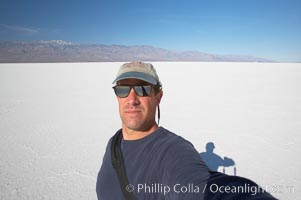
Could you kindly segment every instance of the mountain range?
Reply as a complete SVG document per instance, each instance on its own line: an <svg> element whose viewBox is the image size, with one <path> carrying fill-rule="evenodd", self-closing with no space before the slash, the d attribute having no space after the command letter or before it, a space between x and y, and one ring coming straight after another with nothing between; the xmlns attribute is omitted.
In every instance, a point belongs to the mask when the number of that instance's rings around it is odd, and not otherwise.
<svg viewBox="0 0 301 200"><path fill-rule="evenodd" d="M179 51L171 50L145 45L136 45L132 46L116 45L86 44L79 44L61 40L42 40L40 41L32 41L28 42L20 41L0 41L0 63L40 63L49 62L124 62L136 60L143 61L193 61L216 62L274 62L274 61L259 57L240 55L221 55L205 53L197 51Z"/></svg>

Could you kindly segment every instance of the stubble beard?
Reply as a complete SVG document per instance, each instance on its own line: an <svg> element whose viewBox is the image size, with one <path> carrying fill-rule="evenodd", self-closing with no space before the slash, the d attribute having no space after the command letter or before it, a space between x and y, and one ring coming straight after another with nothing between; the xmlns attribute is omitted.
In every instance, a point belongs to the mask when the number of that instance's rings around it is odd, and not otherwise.
<svg viewBox="0 0 301 200"><path fill-rule="evenodd" d="M143 119L143 117L137 116L135 117L127 117L129 118L124 117L122 120L122 122L124 127L130 130L137 131L146 131L150 130L155 123L156 123L154 119L153 120L149 119Z"/></svg>

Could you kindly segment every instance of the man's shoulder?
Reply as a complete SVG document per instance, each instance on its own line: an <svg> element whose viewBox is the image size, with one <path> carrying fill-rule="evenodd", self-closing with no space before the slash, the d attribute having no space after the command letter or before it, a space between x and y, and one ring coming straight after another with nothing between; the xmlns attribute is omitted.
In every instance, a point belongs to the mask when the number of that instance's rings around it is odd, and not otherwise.
<svg viewBox="0 0 301 200"><path fill-rule="evenodd" d="M190 145L192 144L181 136L169 130L162 127L159 127L158 131L160 131L161 135L160 133L160 138L157 139L159 140L163 140L163 141L168 143L171 144L186 144Z"/></svg>
<svg viewBox="0 0 301 200"><path fill-rule="evenodd" d="M195 149L193 145L188 141L182 137L173 132L170 131L162 127L160 127L160 133L161 131L160 137L157 138L159 143L165 151L167 151L170 153L176 154L179 152L192 151L195 153L196 150Z"/></svg>

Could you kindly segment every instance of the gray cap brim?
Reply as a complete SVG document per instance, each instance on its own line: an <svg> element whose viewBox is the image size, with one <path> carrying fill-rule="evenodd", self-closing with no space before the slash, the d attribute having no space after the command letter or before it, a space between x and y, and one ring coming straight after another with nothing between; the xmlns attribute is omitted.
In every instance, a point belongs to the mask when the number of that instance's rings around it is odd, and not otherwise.
<svg viewBox="0 0 301 200"><path fill-rule="evenodd" d="M124 73L117 77L113 82L114 85L117 81L118 81L126 79L138 79L149 83L153 85L157 85L157 80L151 76L144 73L138 72L128 72Z"/></svg>

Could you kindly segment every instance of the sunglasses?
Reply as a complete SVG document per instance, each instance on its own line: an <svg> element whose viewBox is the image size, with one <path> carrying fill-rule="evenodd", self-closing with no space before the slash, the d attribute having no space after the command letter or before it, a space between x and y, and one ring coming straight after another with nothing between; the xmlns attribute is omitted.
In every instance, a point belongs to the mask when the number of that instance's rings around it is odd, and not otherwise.
<svg viewBox="0 0 301 200"><path fill-rule="evenodd" d="M117 96L121 98L124 98L128 96L132 88L135 92L138 96L143 97L150 96L152 88L152 86L150 85L133 86L129 86L117 85L118 86L114 86L113 88L116 95Z"/></svg>

